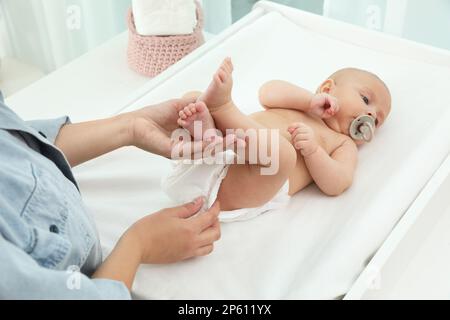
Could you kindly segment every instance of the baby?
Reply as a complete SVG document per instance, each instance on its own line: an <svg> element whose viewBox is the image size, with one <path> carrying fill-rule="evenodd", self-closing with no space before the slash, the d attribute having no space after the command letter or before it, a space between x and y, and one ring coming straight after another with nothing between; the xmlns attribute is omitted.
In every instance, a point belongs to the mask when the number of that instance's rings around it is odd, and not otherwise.
<svg viewBox="0 0 450 320"><path fill-rule="evenodd" d="M274 175L261 175L260 170L264 163L231 164L220 186L217 196L223 210L232 210L262 206L273 198L288 181L290 195L295 194L313 182L328 196L338 196L351 186L357 162L357 145L364 142L350 138L349 129L352 121L362 115L368 115L374 118L377 129L383 124L390 112L391 106L391 96L386 84L371 72L350 68L339 70L322 83L315 93L284 81L270 81L262 86L259 93L260 102L266 110L248 116L241 113L231 99L232 83L233 64L228 57L219 68L206 92L196 92L188 94L198 96L198 102L187 106L179 113L178 124L194 135L194 123L201 120L203 130L216 128L225 134L226 129L241 129L245 130L278 129L279 161L279 171Z"/></svg>

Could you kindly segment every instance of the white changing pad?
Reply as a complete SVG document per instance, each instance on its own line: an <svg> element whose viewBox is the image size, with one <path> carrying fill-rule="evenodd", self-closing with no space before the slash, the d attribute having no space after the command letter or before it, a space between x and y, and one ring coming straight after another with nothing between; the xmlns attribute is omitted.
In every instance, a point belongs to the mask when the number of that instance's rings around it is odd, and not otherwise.
<svg viewBox="0 0 450 320"><path fill-rule="evenodd" d="M182 95L186 90L205 89L214 71L225 56L231 56L235 65L234 101L247 113L261 110L257 98L258 87L270 79L284 79L313 90L331 73L342 67L353 66L373 71L386 81L393 94L393 110L391 116L372 143L362 148L354 185L342 196L335 198L325 197L313 185L292 198L287 209L283 211L274 211L249 221L222 225L222 238L216 245L215 251L209 256L171 265L141 267L136 278L134 293L137 298L160 299L217 299L340 298L346 293L369 260L450 150L450 108L447 96L450 86L450 69L416 61L408 58L384 54L323 36L310 30L303 29L277 13L270 13L261 17L151 92L131 107L135 108ZM136 220L146 214L171 205L159 187L160 178L170 170L169 161L131 148L125 148L75 169L85 201L95 216L105 252L109 252L124 230Z"/></svg>

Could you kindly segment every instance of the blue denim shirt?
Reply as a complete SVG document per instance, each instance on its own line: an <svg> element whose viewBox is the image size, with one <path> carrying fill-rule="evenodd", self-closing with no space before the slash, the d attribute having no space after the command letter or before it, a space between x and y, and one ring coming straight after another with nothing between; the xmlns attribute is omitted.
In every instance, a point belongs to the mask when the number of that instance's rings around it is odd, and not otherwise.
<svg viewBox="0 0 450 320"><path fill-rule="evenodd" d="M63 154L53 144L61 127L69 121L67 117L51 120L24 122L11 109L7 108L0 91L0 299L130 299L130 293L122 282L89 278L102 261L100 243L94 223L84 205L70 167Z"/></svg>

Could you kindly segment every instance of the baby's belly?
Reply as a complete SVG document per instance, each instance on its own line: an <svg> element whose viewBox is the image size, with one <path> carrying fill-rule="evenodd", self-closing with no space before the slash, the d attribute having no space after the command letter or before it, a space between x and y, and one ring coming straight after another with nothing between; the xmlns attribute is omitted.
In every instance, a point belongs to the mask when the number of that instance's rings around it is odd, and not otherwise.
<svg viewBox="0 0 450 320"><path fill-rule="evenodd" d="M284 109L272 109L255 113L250 115L250 117L269 129L278 129L280 134L290 141L290 135L287 130L289 126L293 123L301 120L301 113L297 111Z"/></svg>
<svg viewBox="0 0 450 320"><path fill-rule="evenodd" d="M270 129L276 129L280 130L280 135L284 136L289 141L291 141L291 137L287 130L292 123L300 121L307 122L309 121L301 112L293 110L283 109L273 109L252 114L249 116L264 126ZM300 191L313 182L313 181L305 164L303 157L299 151L297 151L297 161L296 166L289 178L289 194L292 195Z"/></svg>

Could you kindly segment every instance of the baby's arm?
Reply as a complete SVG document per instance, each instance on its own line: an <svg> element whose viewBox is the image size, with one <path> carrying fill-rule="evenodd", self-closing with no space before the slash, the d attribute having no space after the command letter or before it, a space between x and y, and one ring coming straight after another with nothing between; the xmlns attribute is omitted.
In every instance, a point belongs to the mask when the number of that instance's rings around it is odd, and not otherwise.
<svg viewBox="0 0 450 320"><path fill-rule="evenodd" d="M330 156L318 143L315 138L313 130L300 122L291 126L289 130L292 136L292 141L295 148L301 151L306 165L311 176L318 187L326 194L330 196L338 196L351 186L357 162L357 148L355 144L350 138L345 140Z"/></svg>
<svg viewBox="0 0 450 320"><path fill-rule="evenodd" d="M304 112L312 113L322 118L327 118L332 116L339 111L338 101L333 97L326 93L321 93L315 94L305 89L285 81L279 80L274 80L266 83L260 88L259 95L260 102L266 109L276 108L280 108L298 110Z"/></svg>
<svg viewBox="0 0 450 320"><path fill-rule="evenodd" d="M309 110L314 94L307 90L285 81L279 80L274 80L266 83L260 88L259 97L261 104L266 108L281 108L294 109L306 112Z"/></svg>
<svg viewBox="0 0 450 320"><path fill-rule="evenodd" d="M304 157L305 162L310 174L317 185L324 193L330 196L337 196L341 194L350 187L353 181L353 177L357 161L357 151L356 146L351 140L347 140L342 145L329 156L325 150L320 146L315 153Z"/></svg>

